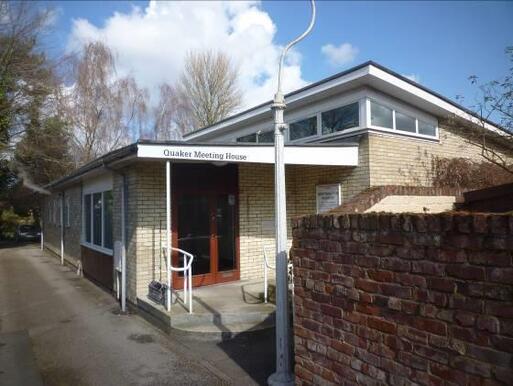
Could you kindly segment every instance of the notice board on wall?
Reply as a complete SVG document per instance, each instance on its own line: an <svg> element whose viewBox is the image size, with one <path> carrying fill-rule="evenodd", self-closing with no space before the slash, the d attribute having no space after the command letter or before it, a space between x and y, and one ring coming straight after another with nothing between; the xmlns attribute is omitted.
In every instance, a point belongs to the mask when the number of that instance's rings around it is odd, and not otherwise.
<svg viewBox="0 0 513 386"><path fill-rule="evenodd" d="M316 198L317 214L324 213L341 205L342 198L341 195L341 184L325 184L323 185L316 185Z"/></svg>

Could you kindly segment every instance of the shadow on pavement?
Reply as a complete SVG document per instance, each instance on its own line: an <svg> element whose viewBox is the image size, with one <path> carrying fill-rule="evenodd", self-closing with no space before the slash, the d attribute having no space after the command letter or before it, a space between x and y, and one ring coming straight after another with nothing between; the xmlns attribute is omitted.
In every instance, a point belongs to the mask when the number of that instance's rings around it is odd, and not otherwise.
<svg viewBox="0 0 513 386"><path fill-rule="evenodd" d="M268 328L262 330L242 333L231 339L218 343L218 347L234 362L256 383L260 385L267 385L267 379L275 370L275 328Z"/></svg>

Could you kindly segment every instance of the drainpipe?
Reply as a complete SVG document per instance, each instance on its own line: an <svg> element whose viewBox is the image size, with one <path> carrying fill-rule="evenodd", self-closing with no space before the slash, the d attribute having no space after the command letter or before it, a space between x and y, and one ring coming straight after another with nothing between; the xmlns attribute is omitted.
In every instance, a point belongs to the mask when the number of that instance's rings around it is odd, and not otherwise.
<svg viewBox="0 0 513 386"><path fill-rule="evenodd" d="M171 271L171 206L171 168L170 161L166 161L166 253L166 259L167 269L166 273L167 277L166 305L166 308L169 313L171 306L171 298L172 294L171 289L172 284Z"/></svg>
<svg viewBox="0 0 513 386"><path fill-rule="evenodd" d="M64 265L64 192L61 192L60 195L60 247L61 265Z"/></svg>
<svg viewBox="0 0 513 386"><path fill-rule="evenodd" d="M125 174L113 169L104 163L103 162L103 167L108 170L122 178L121 197L121 241L122 245L121 252L121 310L124 314L126 311L126 245L126 219L127 197L127 179Z"/></svg>
<svg viewBox="0 0 513 386"><path fill-rule="evenodd" d="M121 273L121 308L122 312L126 312L126 206L127 208L126 202L127 194L126 196L127 183L126 174L121 174L122 178L121 201L121 239L122 243L121 258L121 264L122 268Z"/></svg>

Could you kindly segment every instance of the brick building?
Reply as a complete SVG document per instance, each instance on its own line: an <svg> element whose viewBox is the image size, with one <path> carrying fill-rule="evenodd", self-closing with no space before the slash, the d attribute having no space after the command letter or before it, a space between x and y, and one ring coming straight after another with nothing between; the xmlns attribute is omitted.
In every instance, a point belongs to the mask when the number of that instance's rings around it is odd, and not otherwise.
<svg viewBox="0 0 513 386"><path fill-rule="evenodd" d="M172 245L194 254L192 286L198 286L263 277L263 247L274 247L273 135L270 102L232 116L214 125L191 132L180 142L141 141L103 156L48 186L52 194L43 198L42 214L44 245L74 265L80 266L86 276L111 290L119 289L118 256L126 255L126 297L131 304L146 297L151 280L166 282L165 248L167 237L167 193L169 202ZM501 129L490 122L483 122L459 105L373 62L369 62L288 94L285 118L290 125L286 133L287 210L289 218L326 211L343 203L370 187L385 185L429 186L431 182L431 161L436 157L464 157L480 160L480 150L466 141L470 130L488 130L500 134ZM183 279L180 273L173 273L173 287L181 288ZM181 266L180 256L173 254L173 266ZM166 164L169 164L169 187L166 181Z"/></svg>

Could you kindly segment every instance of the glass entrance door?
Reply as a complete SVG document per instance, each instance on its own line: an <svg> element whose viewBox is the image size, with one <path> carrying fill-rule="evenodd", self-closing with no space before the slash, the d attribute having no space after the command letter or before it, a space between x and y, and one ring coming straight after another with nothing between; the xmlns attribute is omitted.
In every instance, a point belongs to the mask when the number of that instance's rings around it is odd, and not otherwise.
<svg viewBox="0 0 513 386"><path fill-rule="evenodd" d="M202 194L184 193L176 195L176 241L174 245L193 254L194 258L192 267L193 275L193 286L198 286L219 283L238 279L239 275L237 253L236 224L236 194L222 194L208 193ZM174 273L173 286L178 289L183 287L183 273ZM176 254L173 258L173 266L183 267L182 256Z"/></svg>
<svg viewBox="0 0 513 386"><path fill-rule="evenodd" d="M211 244L210 203L208 197L197 195L180 195L178 198L178 240L177 247L194 255L192 270L195 275L203 275L211 273ZM178 266L183 267L183 257L179 256ZM178 275L183 276L182 271Z"/></svg>
<svg viewBox="0 0 513 386"><path fill-rule="evenodd" d="M178 163L172 165L172 233L173 245L194 255L192 270L193 274L193 286L207 285L239 279L238 218L238 166L233 164L221 166L209 164L196 164ZM178 289L183 287L183 275L175 272L173 276L173 286ZM176 252L173 256L173 266L182 268L183 262Z"/></svg>
<svg viewBox="0 0 513 386"><path fill-rule="evenodd" d="M236 202L234 194L225 194L216 196L215 216L216 214L215 225L217 243L217 272L225 272L234 270L237 268L236 263L236 216L235 206Z"/></svg>

